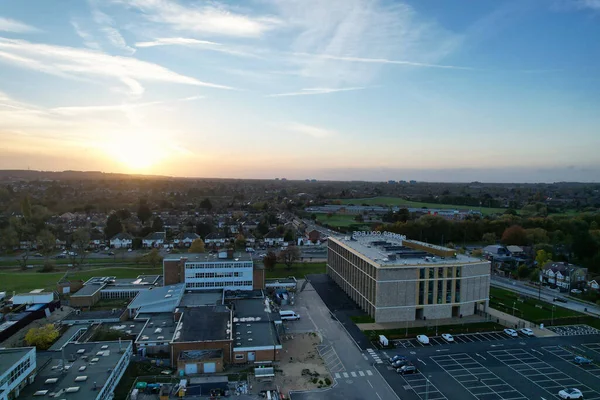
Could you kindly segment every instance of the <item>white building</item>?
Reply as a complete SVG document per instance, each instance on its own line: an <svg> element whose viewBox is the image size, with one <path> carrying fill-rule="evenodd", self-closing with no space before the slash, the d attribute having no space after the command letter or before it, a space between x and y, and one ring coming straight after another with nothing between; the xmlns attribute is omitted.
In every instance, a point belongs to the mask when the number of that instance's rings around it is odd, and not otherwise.
<svg viewBox="0 0 600 400"><path fill-rule="evenodd" d="M257 270L257 275L263 281L254 283L254 266L251 256L246 253L235 253L223 251L217 256L206 254L189 254L188 258L176 256L164 259L163 264L164 284L169 285L184 282L187 290L212 290L216 289L235 290L251 290L256 287L260 288L264 287L264 270Z"/></svg>
<svg viewBox="0 0 600 400"><path fill-rule="evenodd" d="M143 246L147 248L162 247L163 245L166 241L166 232L153 232L155 233L151 233L144 238L143 238L142 242Z"/></svg>
<svg viewBox="0 0 600 400"><path fill-rule="evenodd" d="M25 293L17 294L12 297L12 301L13 305L32 304L45 304L53 302L55 299L55 294L52 292L43 292L40 288L29 293Z"/></svg>
<svg viewBox="0 0 600 400"><path fill-rule="evenodd" d="M25 386L33 381L34 375L36 368L36 351L35 347L27 347L25 348L0 349L0 400L12 399L18 397Z"/></svg>
<svg viewBox="0 0 600 400"><path fill-rule="evenodd" d="M131 248L132 244L133 238L130 234L126 233L120 233L111 238L110 241L110 246L114 248Z"/></svg>
<svg viewBox="0 0 600 400"><path fill-rule="evenodd" d="M198 239L201 237L195 233L184 233L174 240L174 244L178 246L190 247L194 240Z"/></svg>

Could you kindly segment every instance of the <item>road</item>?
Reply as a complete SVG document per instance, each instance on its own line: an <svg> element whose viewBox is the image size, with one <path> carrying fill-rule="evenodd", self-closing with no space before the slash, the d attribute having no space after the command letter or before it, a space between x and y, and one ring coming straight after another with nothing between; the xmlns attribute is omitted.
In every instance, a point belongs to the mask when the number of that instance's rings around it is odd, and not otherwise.
<svg viewBox="0 0 600 400"><path fill-rule="evenodd" d="M586 313L591 315L600 316L600 307L585 303L579 302L570 298L566 298L561 294L558 291L546 288L542 288L540 296L542 300L552 303L554 298L564 298L568 302L556 302L556 305L569 309L583 313ZM528 286L523 282L517 281L510 279L492 276L491 283L492 285L537 298L540 294L539 289Z"/></svg>
<svg viewBox="0 0 600 400"><path fill-rule="evenodd" d="M386 400L393 400L398 398L374 366L375 362L372 356L367 352L360 351L338 320L334 318L311 284L308 284L302 292L298 293L295 306L290 307L299 313L303 318L299 321L287 325L291 328L288 332L317 331L323 338L322 346L320 351L335 382L334 387L324 390L291 393L292 400L309 400L328 399L361 400L365 399Z"/></svg>

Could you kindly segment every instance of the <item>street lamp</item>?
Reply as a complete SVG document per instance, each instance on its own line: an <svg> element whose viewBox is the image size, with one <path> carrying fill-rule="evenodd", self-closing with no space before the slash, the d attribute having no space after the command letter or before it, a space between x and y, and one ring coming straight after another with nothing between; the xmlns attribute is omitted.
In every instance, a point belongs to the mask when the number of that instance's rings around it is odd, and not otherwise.
<svg viewBox="0 0 600 400"><path fill-rule="evenodd" d="M553 305L552 308L552 320L551 324L553 327L553 320L554 316L553 318L555 307L555 305Z"/></svg>
<svg viewBox="0 0 600 400"><path fill-rule="evenodd" d="M431 378L431 374L430 376L429 374L426 380L426 395L425 400L428 400L429 388L429 378Z"/></svg>
<svg viewBox="0 0 600 400"><path fill-rule="evenodd" d="M513 304L513 317L515 315L515 311L516 301L514 301Z"/></svg>

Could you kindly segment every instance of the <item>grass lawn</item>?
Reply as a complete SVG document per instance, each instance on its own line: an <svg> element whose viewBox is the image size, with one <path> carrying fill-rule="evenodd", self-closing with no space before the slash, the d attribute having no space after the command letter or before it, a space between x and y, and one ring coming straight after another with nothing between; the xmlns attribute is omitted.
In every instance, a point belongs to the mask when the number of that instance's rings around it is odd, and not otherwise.
<svg viewBox="0 0 600 400"><path fill-rule="evenodd" d="M498 213L501 214L507 209L501 208L478 207L459 205L453 205L433 203L428 203L412 201L394 197L374 197L372 198L342 199L338 200L343 204L349 204L360 205L365 204L372 205L395 206L404 206L412 208L420 208L424 207L428 208L447 209L467 209L480 210L485 215Z"/></svg>
<svg viewBox="0 0 600 400"><path fill-rule="evenodd" d="M327 224L333 227L348 227L352 225L367 226L363 223L359 222L354 219L356 215L336 214L329 217L325 214L318 214L317 217L318 222L322 224Z"/></svg>
<svg viewBox="0 0 600 400"><path fill-rule="evenodd" d="M368 315L360 315L356 316L351 316L350 318L353 322L357 324L364 323L374 323L375 321L373 318Z"/></svg>
<svg viewBox="0 0 600 400"><path fill-rule="evenodd" d="M112 257L102 258L86 258L84 262L86 264L110 264L131 263L135 262L133 258L124 258L117 256L116 260ZM43 265L46 259L30 256L27 261L27 265ZM4 260L0 261L0 266L5 267L12 267L19 266L20 259L16 260ZM51 258L48 260L58 266L61 265L67 265L73 262L69 258L57 259Z"/></svg>
<svg viewBox="0 0 600 400"><path fill-rule="evenodd" d="M378 330L367 330L363 332L372 340L378 340L378 335L383 335L390 339L398 339L415 337L420 334L424 334L430 336L435 336L436 328L435 326L429 326L427 327L420 327L408 328L408 334L406 328ZM480 323L471 323L437 326L438 335L446 333L454 334L499 331L505 328L502 325L491 322L482 322Z"/></svg>
<svg viewBox="0 0 600 400"><path fill-rule="evenodd" d="M10 293L15 290L17 293L30 291L34 289L56 289L56 283L60 278L64 276L64 272L42 273L31 271L23 272L12 271L0 273L0 291L6 291ZM139 275L150 274L162 274L162 267L153 268L149 267L129 266L128 267L96 268L80 271L75 271L69 274L68 278L73 280L80 279L84 281L94 276L115 276L118 278L134 278Z"/></svg>
<svg viewBox="0 0 600 400"><path fill-rule="evenodd" d="M555 319L584 316L581 313L561 307L557 304L549 303L528 297L522 297L518 294L507 290L495 287L490 287L490 300L489 305L493 308L511 314L513 313L512 306L515 305L515 315L523 319L534 322L545 320L552 320L552 313ZM554 305L554 313L551 312Z"/></svg>
<svg viewBox="0 0 600 400"><path fill-rule="evenodd" d="M278 263L272 271L266 271L266 279L281 278L285 278L289 276L294 276L298 279L303 277L308 274L320 274L326 272L326 262L321 262L317 263L293 263L291 269L287 269L287 268L284 264Z"/></svg>

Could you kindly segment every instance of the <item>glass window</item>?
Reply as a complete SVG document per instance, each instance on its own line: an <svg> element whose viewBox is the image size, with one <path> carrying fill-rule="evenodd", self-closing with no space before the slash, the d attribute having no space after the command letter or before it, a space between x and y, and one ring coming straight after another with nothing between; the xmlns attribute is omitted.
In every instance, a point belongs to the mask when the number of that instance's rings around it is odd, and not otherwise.
<svg viewBox="0 0 600 400"><path fill-rule="evenodd" d="M419 273L419 278L421 279L425 279L425 268L420 268Z"/></svg>
<svg viewBox="0 0 600 400"><path fill-rule="evenodd" d="M437 278L443 278L444 268L440 267L436 269L438 270L438 272L437 276L439 277Z"/></svg>
<svg viewBox="0 0 600 400"><path fill-rule="evenodd" d="M456 268L456 277L461 277L461 267L459 266L457 267Z"/></svg>
<svg viewBox="0 0 600 400"><path fill-rule="evenodd" d="M437 295L437 304L443 304L442 298L443 292L443 282L442 280L438 280Z"/></svg>

